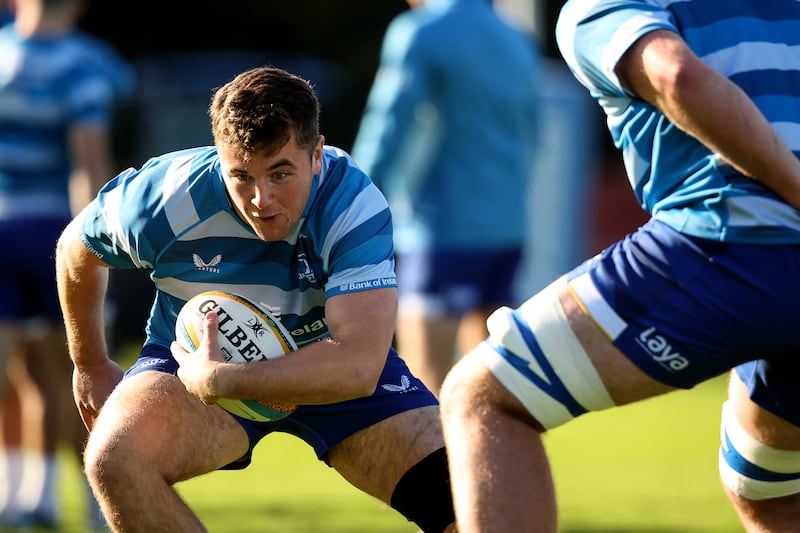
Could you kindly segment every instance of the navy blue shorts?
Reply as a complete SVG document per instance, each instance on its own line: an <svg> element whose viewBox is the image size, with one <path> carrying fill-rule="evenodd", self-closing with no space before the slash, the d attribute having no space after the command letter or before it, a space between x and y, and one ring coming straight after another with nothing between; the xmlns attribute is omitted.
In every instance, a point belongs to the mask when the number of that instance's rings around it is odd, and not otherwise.
<svg viewBox="0 0 800 533"><path fill-rule="evenodd" d="M0 220L0 242L2 246L0 253L0 292L3 296L3 304L0 308L0 319L18 321L33 318L44 318L51 322L63 322L58 300L55 276L55 248L57 240L69 221L59 217L47 219L35 218L28 219Z"/></svg>
<svg viewBox="0 0 800 533"><path fill-rule="evenodd" d="M796 425L800 425L800 337L800 245L780 246L729 244L686 236L657 221L650 221L637 231L572 271L567 278L572 280L587 272L603 299L616 316L617 329L613 336L614 344L637 366L656 380L675 387L688 388L735 367L750 391L752 399L765 409Z"/></svg>
<svg viewBox="0 0 800 533"><path fill-rule="evenodd" d="M250 464L254 446L267 435L273 432L282 432L295 435L313 447L319 459L325 461L329 450L337 444L358 431L397 414L420 407L438 405L437 399L408 369L405 363L394 350L390 350L378 386L372 396L328 405L300 405L289 417L273 422L256 422L233 415L248 434L250 447L245 457L222 468L225 469L242 469ZM155 345L145 345L138 360L125 374L125 378L149 370L164 372L176 375L178 364L167 348Z"/></svg>
<svg viewBox="0 0 800 533"><path fill-rule="evenodd" d="M428 314L459 316L471 310L483 308L490 309L515 303L515 277L522 258L521 247L502 250L457 250L439 249L397 254L397 265L398 293L402 307L413 301L415 305L422 305Z"/></svg>

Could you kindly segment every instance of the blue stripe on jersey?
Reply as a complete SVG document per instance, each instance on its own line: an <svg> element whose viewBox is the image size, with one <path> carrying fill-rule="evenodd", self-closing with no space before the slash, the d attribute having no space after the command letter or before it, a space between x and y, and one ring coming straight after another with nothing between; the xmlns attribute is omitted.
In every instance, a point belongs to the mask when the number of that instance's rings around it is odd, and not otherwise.
<svg viewBox="0 0 800 533"><path fill-rule="evenodd" d="M748 18L747 24L756 19L774 22L778 22L789 19L800 19L800 5L794 0L783 0L767 2L753 2L749 0L726 0L723 12L719 8L719 0L678 0L671 2L648 2L654 5L661 5L673 12L678 20L687 21L687 27L710 25L721 19L737 19ZM757 8L754 13L753 7L757 3Z"/></svg>
<svg viewBox="0 0 800 533"><path fill-rule="evenodd" d="M296 233L279 242L262 242L236 215L227 199L215 148L206 147L172 153L149 160L140 170L127 170L109 183L84 213L84 241L110 266L150 270L158 290L147 328L149 342L168 346L174 337L174 320L183 302L203 290L224 290L239 293L278 315L299 346L329 335L324 315L325 300L332 295L360 290L395 286L391 218L385 199L364 174L353 165L347 153L325 146L323 171L316 177L307 209Z"/></svg>
<svg viewBox="0 0 800 533"><path fill-rule="evenodd" d="M563 56L579 81L587 87L608 115L608 126L616 146L621 149L631 184L640 205L657 218L690 235L724 241L746 243L800 243L800 213L783 202L771 191L720 163L709 150L677 129L653 106L626 93L614 72L618 60L631 45L645 33L658 29L666 29L680 33L695 52L714 69L728 77L748 94L791 149L800 154L800 2L785 0L764 3L757 0L734 0L720 3L715 0L686 0L670 2L651 0L570 0L565 4L557 25L557 40Z"/></svg>

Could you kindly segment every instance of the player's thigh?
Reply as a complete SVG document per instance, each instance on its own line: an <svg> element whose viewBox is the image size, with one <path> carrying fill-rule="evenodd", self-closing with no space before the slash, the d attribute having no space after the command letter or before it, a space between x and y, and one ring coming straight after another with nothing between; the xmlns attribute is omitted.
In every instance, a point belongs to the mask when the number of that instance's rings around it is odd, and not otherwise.
<svg viewBox="0 0 800 533"><path fill-rule="evenodd" d="M588 411L596 411L642 399L672 390L646 375L617 348L578 302L563 276L516 309L502 308L493 313L488 322L490 337L473 349L462 363L466 365L477 359L488 368L499 382L528 410L539 428L552 429ZM453 395L448 393L442 399L443 407L448 413L453 406ZM455 376L448 385L449 390L456 389Z"/></svg>
<svg viewBox="0 0 800 533"><path fill-rule="evenodd" d="M611 342L605 333L597 325L594 319L589 316L578 302L566 284L558 284L557 296L566 316L568 325L585 352L615 405L622 405L665 393L675 389L652 378L643 372ZM571 333L564 331L565 336Z"/></svg>
<svg viewBox="0 0 800 533"><path fill-rule="evenodd" d="M738 422L745 431L752 437L767 446L780 450L791 450L800 451L800 427L793 424L763 408L750 399L750 394L746 385L740 378L736 371L732 371L728 391L730 404Z"/></svg>
<svg viewBox="0 0 800 533"><path fill-rule="evenodd" d="M7 378L12 358L13 346L17 339L17 333L12 323L0 320L0 395L7 389Z"/></svg>
<svg viewBox="0 0 800 533"><path fill-rule="evenodd" d="M329 463L346 479L355 486L389 504L392 493L398 481L410 468L429 455L444 446L438 405L431 405L412 409L393 416L357 432L332 448L328 456Z"/></svg>
<svg viewBox="0 0 800 533"><path fill-rule="evenodd" d="M190 394L176 376L160 372L143 372L123 380L108 398L91 433L87 453L87 462L108 460L108 452L124 458L131 468L153 468L169 482L173 483L215 470L242 457L248 451L248 438L243 428L219 406L205 404Z"/></svg>

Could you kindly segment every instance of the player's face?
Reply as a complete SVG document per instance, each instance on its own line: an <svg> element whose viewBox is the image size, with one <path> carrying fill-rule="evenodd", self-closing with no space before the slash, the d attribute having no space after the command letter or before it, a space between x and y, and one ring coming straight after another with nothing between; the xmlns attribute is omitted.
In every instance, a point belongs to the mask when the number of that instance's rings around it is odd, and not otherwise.
<svg viewBox="0 0 800 533"><path fill-rule="evenodd" d="M260 153L254 154L249 161L244 161L230 145L217 146L227 192L238 215L264 241L277 241L286 238L300 219L310 195L313 177L320 172L324 137L320 137L310 156L306 148L298 146L293 135L288 143L277 152L272 154Z"/></svg>

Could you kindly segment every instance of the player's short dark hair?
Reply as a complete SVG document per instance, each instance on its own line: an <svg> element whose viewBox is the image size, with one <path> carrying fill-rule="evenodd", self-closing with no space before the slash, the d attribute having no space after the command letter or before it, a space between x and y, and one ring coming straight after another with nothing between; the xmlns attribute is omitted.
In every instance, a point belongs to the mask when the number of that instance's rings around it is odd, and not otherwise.
<svg viewBox="0 0 800 533"><path fill-rule="evenodd" d="M319 137L319 121L320 105L312 85L301 77L275 67L260 67L243 72L215 92L209 108L214 143L235 146L246 160L258 151L277 152L294 136L298 145L312 151Z"/></svg>

